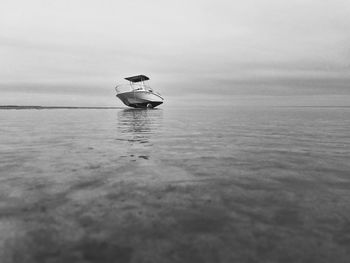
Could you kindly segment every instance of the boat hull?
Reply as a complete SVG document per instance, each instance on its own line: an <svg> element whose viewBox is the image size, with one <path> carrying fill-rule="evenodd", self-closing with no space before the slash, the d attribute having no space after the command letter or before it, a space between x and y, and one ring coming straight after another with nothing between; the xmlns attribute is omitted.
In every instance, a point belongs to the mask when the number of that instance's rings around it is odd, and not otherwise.
<svg viewBox="0 0 350 263"><path fill-rule="evenodd" d="M152 92L144 91L130 91L132 92L127 92L121 93L116 95L125 105L136 108L140 108L155 107L163 103L163 98L160 96Z"/></svg>

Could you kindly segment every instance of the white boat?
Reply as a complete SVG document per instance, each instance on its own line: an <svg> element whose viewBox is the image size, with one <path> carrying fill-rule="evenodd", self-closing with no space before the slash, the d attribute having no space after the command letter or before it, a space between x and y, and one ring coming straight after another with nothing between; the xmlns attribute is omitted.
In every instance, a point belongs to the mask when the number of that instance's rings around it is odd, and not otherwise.
<svg viewBox="0 0 350 263"><path fill-rule="evenodd" d="M150 79L144 75L139 75L135 76L124 78L129 81L129 84L116 85L116 89L117 95L116 95L125 105L136 108L153 108L163 103L163 99L160 94L152 90L149 85L147 85L144 83Z"/></svg>

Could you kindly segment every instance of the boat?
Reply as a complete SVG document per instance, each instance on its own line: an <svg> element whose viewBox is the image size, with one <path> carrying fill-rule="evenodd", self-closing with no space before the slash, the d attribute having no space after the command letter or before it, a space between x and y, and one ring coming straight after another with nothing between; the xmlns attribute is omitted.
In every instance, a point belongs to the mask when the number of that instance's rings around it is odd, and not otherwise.
<svg viewBox="0 0 350 263"><path fill-rule="evenodd" d="M153 108L163 103L164 99L158 92L155 92L148 84L144 83L149 80L149 76L141 75L134 76L125 78L125 80L129 81L129 84L122 84L115 87L117 94L116 96L126 105L130 107L137 108Z"/></svg>

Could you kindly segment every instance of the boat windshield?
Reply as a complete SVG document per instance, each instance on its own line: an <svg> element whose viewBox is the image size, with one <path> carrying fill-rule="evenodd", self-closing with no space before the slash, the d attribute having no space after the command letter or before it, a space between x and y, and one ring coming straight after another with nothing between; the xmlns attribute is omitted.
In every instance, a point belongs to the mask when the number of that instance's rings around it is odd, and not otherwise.
<svg viewBox="0 0 350 263"><path fill-rule="evenodd" d="M115 88L118 94L121 93L133 91L144 91L153 92L153 90L150 86L143 83L135 83L131 82L128 84L117 85L116 88Z"/></svg>

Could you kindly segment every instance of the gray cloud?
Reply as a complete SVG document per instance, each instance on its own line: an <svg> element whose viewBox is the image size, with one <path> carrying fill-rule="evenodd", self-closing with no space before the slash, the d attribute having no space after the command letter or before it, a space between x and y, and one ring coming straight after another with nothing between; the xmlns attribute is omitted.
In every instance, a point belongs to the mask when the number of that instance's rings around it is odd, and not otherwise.
<svg viewBox="0 0 350 263"><path fill-rule="evenodd" d="M107 94L118 80L126 76L140 73L149 74L156 86L164 87L162 91L169 94L184 90L195 93L199 90L208 93L213 86L219 87L224 93L230 94L231 87L255 85L291 86L310 85L320 86L324 83L344 90L349 80L350 42L350 2L346 0L300 0L288 1L284 0L206 1L152 1L120 1L104 0L46 1L42 0L24 1L4 0L0 12L0 91L5 97L11 91L46 94L59 93L85 94L86 95Z"/></svg>

